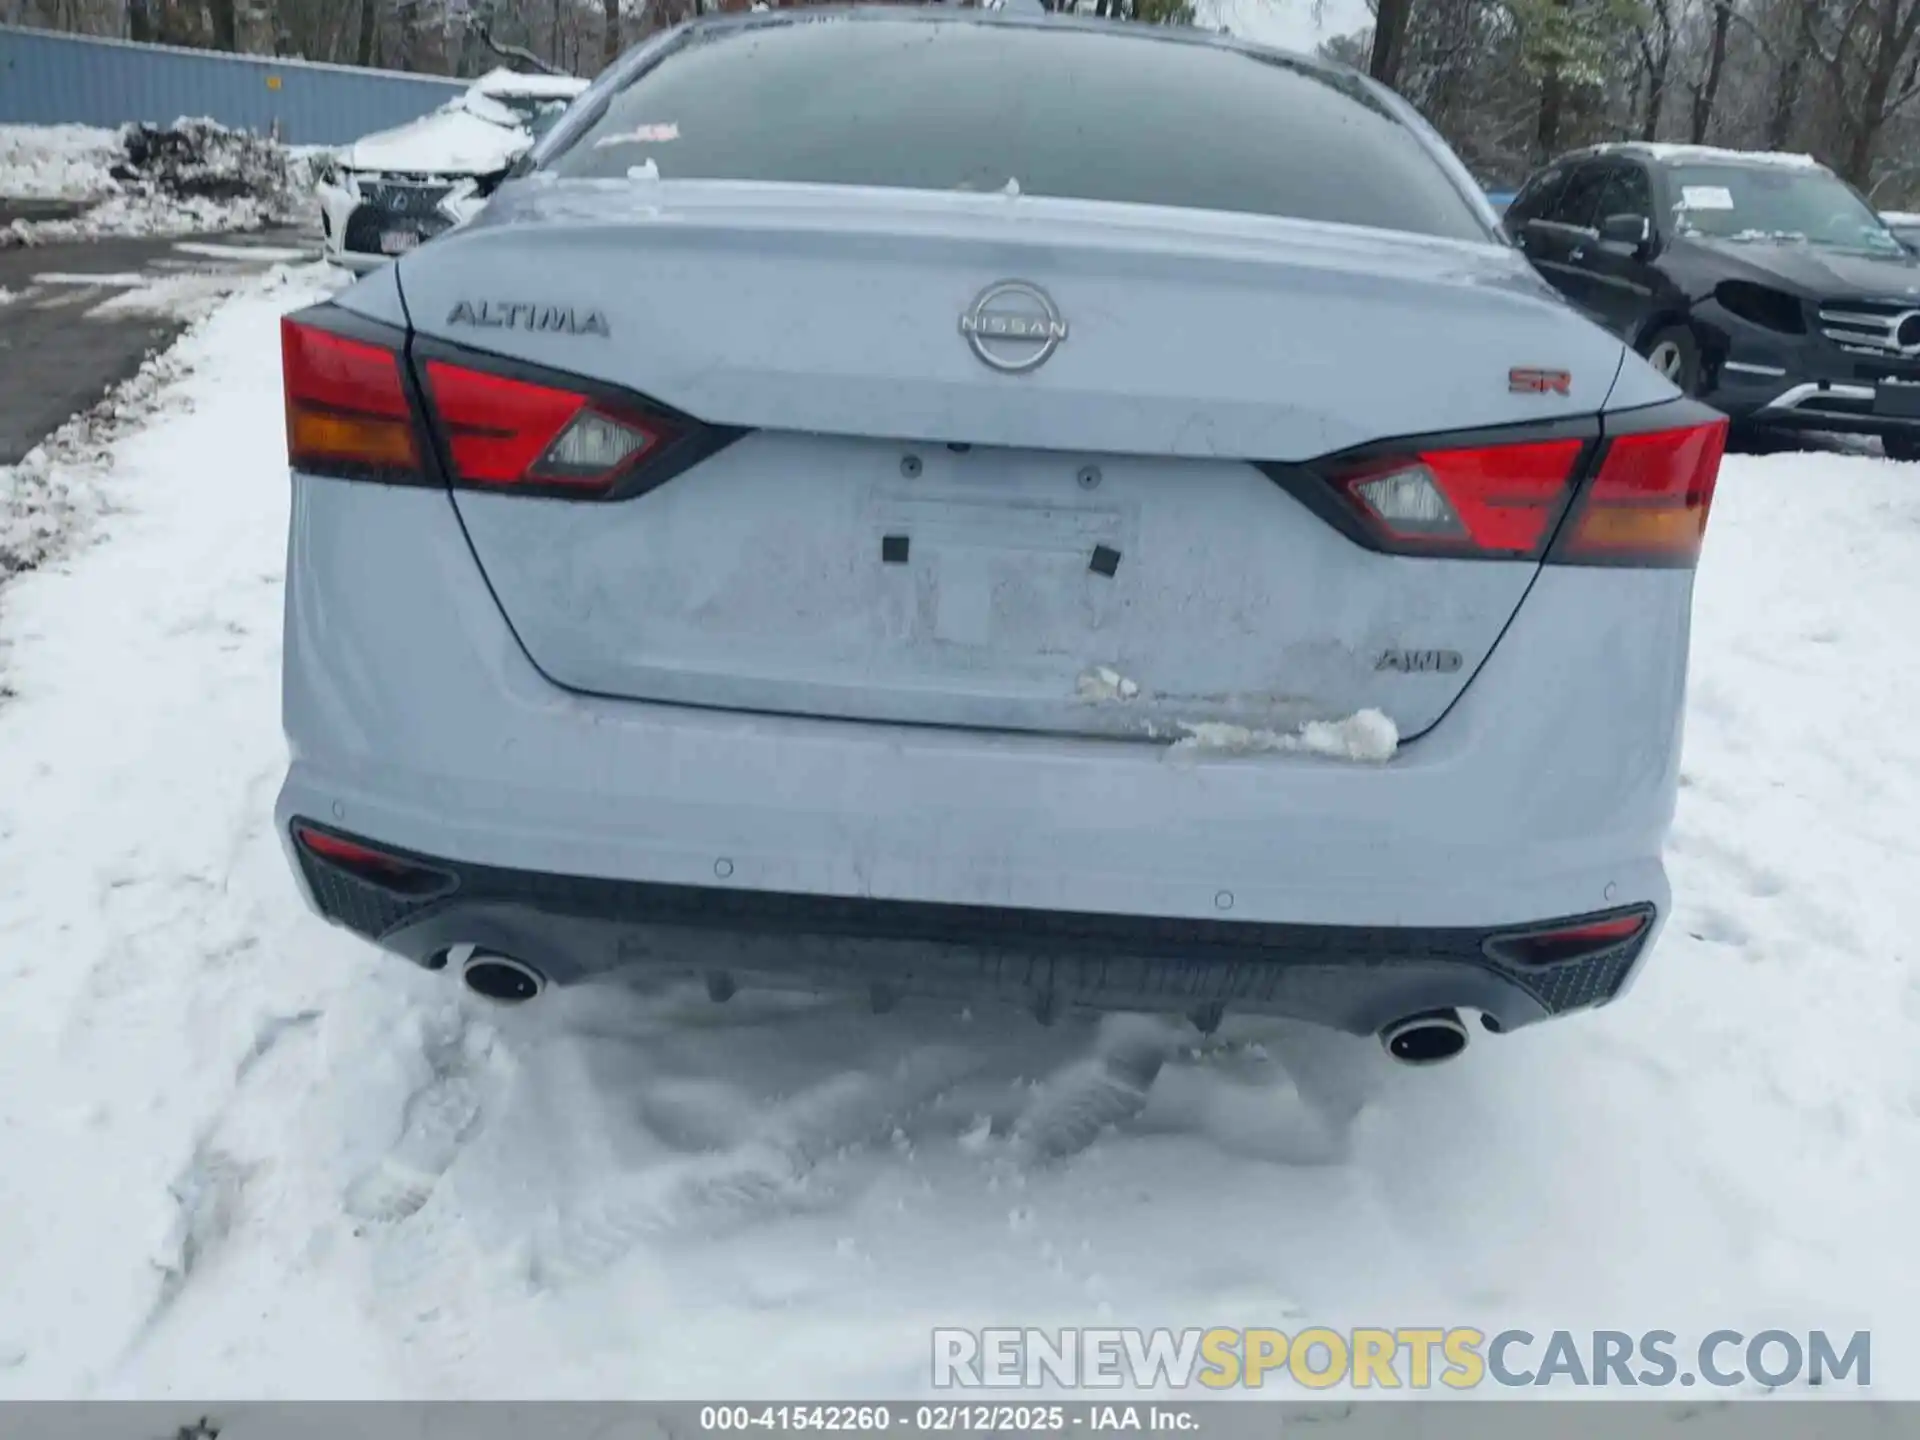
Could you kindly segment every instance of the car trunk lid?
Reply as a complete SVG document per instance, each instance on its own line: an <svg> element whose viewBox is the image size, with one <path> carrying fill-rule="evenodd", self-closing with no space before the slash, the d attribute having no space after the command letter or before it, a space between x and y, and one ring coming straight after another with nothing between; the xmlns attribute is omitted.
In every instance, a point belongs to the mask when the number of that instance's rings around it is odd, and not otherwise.
<svg viewBox="0 0 1920 1440"><path fill-rule="evenodd" d="M1560 421L1600 410L1620 364L1621 346L1556 302L1501 248L1270 219L1063 202L739 184L531 184L400 273L414 329L428 340L615 387L739 436L642 495L599 503L458 488L455 499L487 578L527 652L559 684L609 696L787 714L1111 737L1272 737L1375 709L1408 735L1443 715L1524 598L1536 561L1410 557L1367 548L1321 513L1290 467L1388 437ZM1515 369L1564 374L1565 384L1519 385Z"/></svg>

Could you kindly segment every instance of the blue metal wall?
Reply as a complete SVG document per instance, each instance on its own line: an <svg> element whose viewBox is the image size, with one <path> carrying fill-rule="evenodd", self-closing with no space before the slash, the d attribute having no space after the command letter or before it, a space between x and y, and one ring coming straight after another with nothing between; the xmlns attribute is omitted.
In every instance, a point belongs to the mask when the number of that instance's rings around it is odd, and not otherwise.
<svg viewBox="0 0 1920 1440"><path fill-rule="evenodd" d="M170 123L181 117L209 117L230 127L277 133L288 144L339 144L421 116L456 95L465 81L288 60L146 45L0 25L0 123L72 123L111 127L132 122Z"/></svg>

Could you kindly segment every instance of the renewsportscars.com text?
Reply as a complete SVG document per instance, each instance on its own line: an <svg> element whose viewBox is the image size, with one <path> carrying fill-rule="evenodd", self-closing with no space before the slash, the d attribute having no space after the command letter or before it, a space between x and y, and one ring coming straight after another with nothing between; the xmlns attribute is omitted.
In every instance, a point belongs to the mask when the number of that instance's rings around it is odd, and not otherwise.
<svg viewBox="0 0 1920 1440"><path fill-rule="evenodd" d="M1289 1333L1272 1329L935 1329L931 1380L935 1389L1008 1388L1253 1389L1267 1387L1470 1390L1490 1384L1507 1387L1601 1387L1871 1385L1871 1333L1716 1330L1689 1344L1670 1331L1554 1331L1542 1334L1516 1329L1490 1333L1468 1327L1308 1328Z"/></svg>

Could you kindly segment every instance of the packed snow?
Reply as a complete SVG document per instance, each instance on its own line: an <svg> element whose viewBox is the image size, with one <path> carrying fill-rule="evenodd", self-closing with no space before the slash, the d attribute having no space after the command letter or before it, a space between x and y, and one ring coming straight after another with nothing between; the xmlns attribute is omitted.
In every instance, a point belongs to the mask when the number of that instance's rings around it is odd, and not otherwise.
<svg viewBox="0 0 1920 1440"><path fill-rule="evenodd" d="M1701 570L1685 771L1671 861L1678 907L1644 980L1611 1009L1475 1044L1439 1070L1393 1069L1372 1041L1232 1018L1211 1038L1171 1020L1060 1021L908 1003L885 1017L843 1002L588 986L495 1012L310 917L298 902L269 817L285 758L277 717L280 598L288 503L276 358L278 315L325 292L309 272L276 272L193 331L95 443L48 447L46 494L73 496L36 542L41 562L0 591L0 1088L0 1396L865 1396L925 1393L933 1325L1477 1325L1484 1329L1873 1330L1873 1395L1920 1399L1914 1195L1920 1192L1920 854L1920 671L1911 658L1920 468L1854 453L1728 460Z"/></svg>
<svg viewBox="0 0 1920 1440"><path fill-rule="evenodd" d="M117 387L92 408L69 421L13 466L0 466L0 584L17 572L33 569L90 530L91 523L110 507L103 483L113 471L112 443L145 421L183 372L183 350L173 349L148 359L131 380ZM0 629L0 695L6 694L5 631ZM4 592L0 592L0 617L4 617Z"/></svg>
<svg viewBox="0 0 1920 1440"><path fill-rule="evenodd" d="M366 136L338 151L341 165L352 171L466 175L483 175L504 169L531 145L533 138L510 109L484 97L469 94L430 114L405 125Z"/></svg>
<svg viewBox="0 0 1920 1440"><path fill-rule="evenodd" d="M305 218L311 203L313 158L298 158L275 141L204 120L181 119L169 126L131 125L116 131L76 126L0 126L0 198L68 200L86 207L74 217L16 220L0 229L0 246L55 243L118 235L181 235L252 230Z"/></svg>
<svg viewBox="0 0 1920 1440"><path fill-rule="evenodd" d="M472 89L485 96L543 99L572 99L588 88L590 81L567 75L517 72L507 67L497 67L473 81Z"/></svg>
<svg viewBox="0 0 1920 1440"><path fill-rule="evenodd" d="M79 125L38 126L0 125L0 197L23 199L97 200L115 192L118 187L111 170L127 158L119 131Z"/></svg>
<svg viewBox="0 0 1920 1440"><path fill-rule="evenodd" d="M1076 681L1076 692L1081 699L1090 703L1103 703L1132 700L1139 695L1139 685L1133 680L1108 666L1097 666L1081 674Z"/></svg>
<svg viewBox="0 0 1920 1440"><path fill-rule="evenodd" d="M1394 757L1398 745L1398 730L1391 718L1376 709L1367 709L1337 721L1312 721L1296 732L1276 732L1223 722L1204 722L1182 726L1185 735L1171 747L1176 755L1202 754L1241 755L1294 752L1379 764Z"/></svg>

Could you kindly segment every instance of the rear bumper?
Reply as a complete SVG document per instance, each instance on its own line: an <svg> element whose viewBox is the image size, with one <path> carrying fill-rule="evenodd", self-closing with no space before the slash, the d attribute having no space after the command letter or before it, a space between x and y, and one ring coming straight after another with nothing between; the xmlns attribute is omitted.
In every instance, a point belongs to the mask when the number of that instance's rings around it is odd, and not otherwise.
<svg viewBox="0 0 1920 1440"><path fill-rule="evenodd" d="M292 763L277 806L281 834L299 817L472 874L440 907L376 927L381 945L419 961L450 944L487 942L564 980L651 957L678 965L689 929L732 935L700 946L699 963L821 979L871 978L883 950L909 957L925 922L943 938L917 989L1023 989L1067 922L1088 934L1070 989L1094 1002L1129 1007L1149 996L1228 993L1242 1004L1365 1031L1430 1003L1483 1007L1512 1027L1555 1011L1474 954L1488 931L1647 903L1664 917L1670 899L1660 856L1676 789L1691 588L1687 571L1545 570L1492 656L1444 721L1385 765L1359 765L1296 755L1192 759L1149 745L792 719L608 700L558 689L530 664L486 588L446 492L296 478L287 586L284 711ZM785 907L844 903L865 914L854 935ZM1585 992L1618 994L1647 952L1634 960ZM296 864L308 900L331 918L346 918Z"/></svg>
<svg viewBox="0 0 1920 1440"><path fill-rule="evenodd" d="M469 945L527 960L557 982L617 970L664 979L697 979L723 972L731 984L1008 1001L1042 1010L1113 1009L1199 1014L1209 1010L1279 1014L1362 1035L1413 1014L1454 1005L1486 1012L1502 1030L1609 1001L1620 991L1652 937L1654 924L1621 942L1592 946L1553 963L1522 963L1501 948L1513 933L1467 928L1312 926L1093 914L780 893L539 874L390 851L411 866L405 885L389 885L305 848L296 837L309 821L290 826L289 854L318 913L416 963L441 969L454 947ZM1622 917L1616 912L1548 922L1556 930Z"/></svg>

